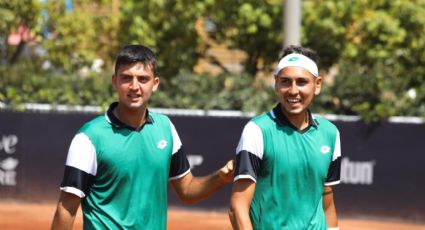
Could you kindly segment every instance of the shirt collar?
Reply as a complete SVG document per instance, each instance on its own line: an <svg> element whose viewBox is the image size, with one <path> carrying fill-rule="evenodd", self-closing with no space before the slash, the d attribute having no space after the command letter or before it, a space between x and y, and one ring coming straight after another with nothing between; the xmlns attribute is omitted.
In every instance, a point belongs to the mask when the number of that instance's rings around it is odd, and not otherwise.
<svg viewBox="0 0 425 230"><path fill-rule="evenodd" d="M270 112L272 116L275 120L280 126L289 126L295 130L298 130L289 120L283 112L282 112L280 103L278 103ZM308 130L311 126L316 127L318 126L318 122L313 116L309 109L307 112L308 112L309 120L308 118L309 123L307 128L303 130Z"/></svg>
<svg viewBox="0 0 425 230"><path fill-rule="evenodd" d="M135 131L136 129L133 127L129 126L121 121L114 115L113 111L116 107L118 104L118 102L113 102L109 107L105 113L105 117L108 122L109 123L115 127L120 128L124 128ZM153 121L154 121L152 117L149 113L149 110L147 110L146 113L146 120L145 124L149 123L153 123ZM142 129L144 125L141 126L139 130L141 130Z"/></svg>

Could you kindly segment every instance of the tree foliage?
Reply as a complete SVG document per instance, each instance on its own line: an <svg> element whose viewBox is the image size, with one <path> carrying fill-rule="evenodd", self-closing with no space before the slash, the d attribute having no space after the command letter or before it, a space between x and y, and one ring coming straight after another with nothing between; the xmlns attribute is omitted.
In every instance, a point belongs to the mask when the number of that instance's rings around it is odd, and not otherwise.
<svg viewBox="0 0 425 230"><path fill-rule="evenodd" d="M270 87L266 87L263 82L254 80L258 70L272 72L280 54L282 41L282 0L241 0L227 1L223 0L129 1L86 0L74 1L73 11L66 11L64 1L8 1L0 0L0 40L2 71L2 84L9 84L11 79L5 78L11 65L26 66L41 65L47 60L54 66L48 70L22 71L30 77L19 76L25 86L14 90L38 89L42 93L41 85L56 85L55 81L64 81L73 90L86 87L85 91L93 90L106 97L111 96L110 88L100 92L75 80L83 68L90 67L96 58L102 58L106 63L105 72L97 75L109 75L113 59L118 49L125 44L140 43L151 47L157 54L162 81L161 89L152 100L154 106L214 109L241 109L247 111L263 111L274 102ZM318 51L320 58L319 67L327 82L320 97L316 98L314 109L318 112L359 115L368 120L384 119L392 115L425 116L425 39L422 35L425 31L425 0L327 1L307 0L302 3L302 44ZM245 73L237 76L226 73L215 78L193 74L191 70L208 45L197 34L195 23L198 18L205 18L208 34L216 43L229 48L243 50L249 55L245 65ZM30 27L37 46L26 46L31 49L42 48L46 51L43 55L30 55L30 61L22 59L23 64L11 62L16 54L22 52L22 47L7 45L7 35L15 31L23 22ZM87 92L78 94L66 93L60 96L53 90L49 96L29 97L2 89L0 96L2 102L33 101L37 98L43 103L51 100L46 98L68 98L57 100L66 103L100 104L93 99L84 99ZM61 73L65 73L71 77L56 77ZM42 80L34 80L37 78L49 78Z"/></svg>
<svg viewBox="0 0 425 230"><path fill-rule="evenodd" d="M247 71L253 75L256 71L257 61L259 57L265 58L268 63L275 62L281 42L281 0L260 1L252 0L237 0L233 1L213 0L202 1L190 0L182 1L128 1L122 4L120 33L127 36L119 36L120 44L135 43L141 43L153 48L161 59L159 65L162 73L167 78L174 76L182 69L192 69L202 52L198 49L202 42L197 35L195 28L196 19L200 17L206 18L210 24L209 33L218 43L228 47L241 49L247 52L249 56L246 66Z"/></svg>
<svg viewBox="0 0 425 230"><path fill-rule="evenodd" d="M93 73L83 78L76 74L65 75L40 69L38 64L25 62L8 68L0 65L0 74L4 77L0 78L0 101L18 110L22 108L22 103L35 103L79 105L91 105L100 106L105 109L112 101L117 99L110 83L111 72L106 72L101 74ZM253 78L249 76L220 75L215 77L196 75L187 71L182 71L168 83L174 90L163 90L161 84L160 89L154 93L151 99L150 106L157 107L194 109L240 110L252 112L252 108L257 108L258 112L268 109L274 102L272 89L266 85L255 82ZM23 75L21 69L33 70Z"/></svg>
<svg viewBox="0 0 425 230"><path fill-rule="evenodd" d="M114 12L110 1L103 0L99 1L94 1L84 0L75 5L73 10L66 11L64 1L54 1L48 2L43 5L43 9L47 12L48 18L46 23L41 30L47 30L49 35L41 44L48 52L48 59L55 65L67 71L71 72L84 66L90 66L95 58L101 58L110 62L118 45L116 41L116 31L118 28L118 12Z"/></svg>
<svg viewBox="0 0 425 230"><path fill-rule="evenodd" d="M304 5L304 20L303 25L304 43L319 51L325 69L335 65L339 71L335 78L335 83L330 91L334 100L330 105L334 112L345 114L360 114L364 118L370 120L382 119L394 115L404 115L425 116L425 102L423 92L425 85L425 69L423 65L425 61L424 51L425 47L425 39L422 35L425 31L425 18L421 15L425 14L425 1L421 0L413 1L395 1L381 0L372 2L363 0L354 2L334 1L306 1Z"/></svg>
<svg viewBox="0 0 425 230"><path fill-rule="evenodd" d="M0 66L0 97L0 101L11 106L15 109L22 109L22 103L42 103L58 105L58 104L79 105L95 105L104 107L114 100L115 95L110 84L110 73L103 73L107 76L100 76L97 74L93 73L83 78L77 74L69 74L65 75L43 70L39 67L41 63L25 62L20 62L19 64L8 67ZM27 72L23 73L24 68Z"/></svg>
<svg viewBox="0 0 425 230"><path fill-rule="evenodd" d="M159 107L195 109L218 110L240 110L250 112L261 112L269 109L274 102L274 93L272 88L260 82L256 82L250 75L237 75L224 74L214 77L203 75L196 75L187 71L181 71L178 75L172 78L168 85L175 90L162 90L161 85L159 90L154 95L151 105Z"/></svg>
<svg viewBox="0 0 425 230"><path fill-rule="evenodd" d="M20 44L14 47L8 46L8 36L10 33L17 32L19 27L24 25L25 26L31 28L36 26L38 18L40 12L40 8L39 4L35 1L29 0L0 0L0 16L1 20L0 25L0 63L14 63L17 59L22 51L27 41L20 41Z"/></svg>

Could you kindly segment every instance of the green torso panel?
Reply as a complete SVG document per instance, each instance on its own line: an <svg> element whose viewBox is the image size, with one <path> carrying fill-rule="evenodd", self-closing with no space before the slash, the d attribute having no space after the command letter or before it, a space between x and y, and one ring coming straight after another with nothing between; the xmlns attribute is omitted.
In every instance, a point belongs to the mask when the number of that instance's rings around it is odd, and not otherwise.
<svg viewBox="0 0 425 230"><path fill-rule="evenodd" d="M173 142L169 120L165 116L153 113L149 113L153 119L153 123L146 123L142 129L138 131L114 127L106 121L105 117L101 116L84 126L80 131L87 135L96 149L97 161L97 173L88 195L83 199L82 204L84 219L84 229L165 229L167 212L167 191L170 163L172 154Z"/></svg>
<svg viewBox="0 0 425 230"><path fill-rule="evenodd" d="M255 229L306 229L323 230L327 229L326 222L322 206L322 198L323 188L328 172L329 166L332 160L337 131L333 124L323 119L317 118L318 126L312 126L304 133L298 131L289 126L281 126L267 113L253 119L253 122L259 126L262 132L264 144L264 151L261 163L261 169L258 176L255 193L251 204L250 215Z"/></svg>

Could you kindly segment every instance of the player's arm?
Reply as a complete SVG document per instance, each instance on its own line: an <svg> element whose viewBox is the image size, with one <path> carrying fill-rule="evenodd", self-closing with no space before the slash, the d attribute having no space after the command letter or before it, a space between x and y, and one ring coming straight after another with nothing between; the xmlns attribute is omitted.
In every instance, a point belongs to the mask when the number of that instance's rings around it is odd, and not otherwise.
<svg viewBox="0 0 425 230"><path fill-rule="evenodd" d="M334 202L333 190L331 186L326 186L324 187L323 198L323 207L325 214L327 224L329 229L334 228L334 229L338 229L338 222L336 210Z"/></svg>
<svg viewBox="0 0 425 230"><path fill-rule="evenodd" d="M233 175L234 161L230 160L221 168L215 172L207 176L199 177L194 177L191 171L184 176L175 180L171 180L171 184L180 199L186 203L191 204L207 198L216 192L225 185L229 183L233 180Z"/></svg>
<svg viewBox="0 0 425 230"><path fill-rule="evenodd" d="M248 229L246 230L252 229L251 221L249 215L249 211L251 203L254 193L256 183L249 179L241 179L234 182L232 190L230 202L229 216L233 229Z"/></svg>
<svg viewBox="0 0 425 230"><path fill-rule="evenodd" d="M90 140L84 133L80 133L73 137L66 160L64 176L60 187L61 191L59 199L51 228L55 230L64 229L71 229L79 206L82 198L84 198L88 193L93 179L96 173L97 164L96 161L96 154L95 149Z"/></svg>
<svg viewBox="0 0 425 230"><path fill-rule="evenodd" d="M235 175L235 179L232 190L229 211L229 217L234 229L252 229L252 225L249 213L256 186L256 181L258 177L261 167L262 156L264 151L263 142L263 137L261 129L254 123L250 121L244 128L240 140L236 149L236 165L234 175Z"/></svg>
<svg viewBox="0 0 425 230"><path fill-rule="evenodd" d="M327 224L329 229L338 230L338 223L337 214L334 201L333 189L332 186L340 183L341 159L341 150L340 135L338 130L335 140L334 150L331 163L328 170L328 174L326 180L323 191L323 207L325 214Z"/></svg>
<svg viewBox="0 0 425 230"><path fill-rule="evenodd" d="M173 135L173 145L172 156L170 166L170 182L178 197L184 202L189 204L194 203L207 198L213 194L225 185L233 180L233 160L228 162L221 168L215 172L207 176L201 177L194 177L190 170L190 166L185 153L184 152L182 144L178 134L173 124L170 122L172 137Z"/></svg>
<svg viewBox="0 0 425 230"><path fill-rule="evenodd" d="M59 199L51 228L53 230L65 230L72 229L76 214L80 204L81 198L73 194L65 192L62 191Z"/></svg>

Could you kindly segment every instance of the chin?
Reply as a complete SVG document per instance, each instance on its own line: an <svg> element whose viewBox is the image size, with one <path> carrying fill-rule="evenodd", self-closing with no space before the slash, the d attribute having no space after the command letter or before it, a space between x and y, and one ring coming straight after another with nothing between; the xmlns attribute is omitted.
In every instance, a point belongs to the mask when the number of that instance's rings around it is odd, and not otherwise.
<svg viewBox="0 0 425 230"><path fill-rule="evenodd" d="M296 114L296 110L297 111L301 112L304 108L304 103L302 103L290 104L286 99L282 99L279 101L281 105L281 108L285 110L286 112L291 113L292 113L293 110Z"/></svg>
<svg viewBox="0 0 425 230"><path fill-rule="evenodd" d="M124 103L127 108L132 109L138 109L142 107L143 105L143 103L139 102L126 102L128 103Z"/></svg>
<svg viewBox="0 0 425 230"><path fill-rule="evenodd" d="M139 109L143 107L143 104L141 103L139 104L133 104L129 107L135 109Z"/></svg>
<svg viewBox="0 0 425 230"><path fill-rule="evenodd" d="M285 107L285 110L288 114L293 115L297 115L301 114L305 111L304 108L288 109L290 108Z"/></svg>
<svg viewBox="0 0 425 230"><path fill-rule="evenodd" d="M288 111L288 114L293 115L298 115L302 114L303 111L297 111L299 110L295 111Z"/></svg>

